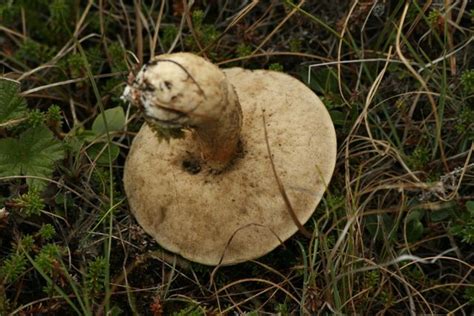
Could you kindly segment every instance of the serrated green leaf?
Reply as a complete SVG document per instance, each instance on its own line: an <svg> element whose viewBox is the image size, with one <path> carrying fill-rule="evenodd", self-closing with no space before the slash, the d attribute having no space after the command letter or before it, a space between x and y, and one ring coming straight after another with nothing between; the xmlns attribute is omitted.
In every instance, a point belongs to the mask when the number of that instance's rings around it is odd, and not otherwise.
<svg viewBox="0 0 474 316"><path fill-rule="evenodd" d="M53 171L55 161L63 158L64 152L63 147L61 142L55 139L51 131L44 126L31 128L20 134L19 139L11 138L7 138L0 140L0 176L13 176L20 175L44 177L49 178ZM28 178L26 183L33 187L41 188L45 183L40 180Z"/></svg>
<svg viewBox="0 0 474 316"><path fill-rule="evenodd" d="M125 115L122 107L118 106L113 108L105 110L103 114L99 114L95 119L92 126L92 131L98 134L105 134L107 130L105 125L104 116L107 122L107 127L110 132L121 130L125 124Z"/></svg>
<svg viewBox="0 0 474 316"><path fill-rule="evenodd" d="M25 99L19 95L19 90L20 86L17 82L10 80L4 79L0 79L0 124L20 118L26 114L27 105Z"/></svg>

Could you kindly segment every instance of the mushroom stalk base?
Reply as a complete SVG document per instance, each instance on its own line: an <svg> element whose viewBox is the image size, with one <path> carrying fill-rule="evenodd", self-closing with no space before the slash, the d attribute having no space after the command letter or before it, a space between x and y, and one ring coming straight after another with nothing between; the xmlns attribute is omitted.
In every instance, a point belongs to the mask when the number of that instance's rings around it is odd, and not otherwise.
<svg viewBox="0 0 474 316"><path fill-rule="evenodd" d="M242 110L237 96L231 84L225 79L227 86L227 91L226 98L221 105L222 109L221 116L217 118L210 118L203 123L193 128L195 141L199 144L200 156L212 170L221 170L228 166L239 151L239 147L242 122Z"/></svg>

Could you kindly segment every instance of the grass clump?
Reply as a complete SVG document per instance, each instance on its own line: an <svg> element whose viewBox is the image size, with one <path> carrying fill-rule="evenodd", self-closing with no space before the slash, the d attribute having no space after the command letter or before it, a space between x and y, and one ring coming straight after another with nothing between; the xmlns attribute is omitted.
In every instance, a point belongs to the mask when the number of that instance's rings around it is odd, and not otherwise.
<svg viewBox="0 0 474 316"><path fill-rule="evenodd" d="M273 314L442 314L469 313L474 300L473 277L474 210L473 113L474 79L472 45L474 11L462 6L463 1L450 3L411 1L322 2L316 6L294 1L248 4L229 1L196 1L192 6L170 1L115 2L41 1L7 1L0 4L0 166L0 314L49 314L113 315L143 314L164 315ZM128 210L121 182L123 168L130 143L143 122L138 112L119 100L129 73L152 56L171 51L193 51L221 65L280 70L299 78L321 97L336 125L339 146L336 170L328 191L307 226L314 234L310 240L298 235L265 257L235 266L214 268L191 264L162 250L136 223ZM167 138L180 131L160 131Z"/></svg>

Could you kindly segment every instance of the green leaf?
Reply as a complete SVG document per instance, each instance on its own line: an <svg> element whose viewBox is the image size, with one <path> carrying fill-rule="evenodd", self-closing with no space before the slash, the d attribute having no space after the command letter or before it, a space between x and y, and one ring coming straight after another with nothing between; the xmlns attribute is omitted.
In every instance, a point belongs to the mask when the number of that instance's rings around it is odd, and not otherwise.
<svg viewBox="0 0 474 316"><path fill-rule="evenodd" d="M311 69L312 73L311 74L311 79L309 83L309 87L314 91L319 94L324 95L330 92L336 92L338 88L337 76L334 70L328 69L323 69L319 68L317 69ZM308 68L305 69L305 73L304 77L307 82L308 72L307 74Z"/></svg>
<svg viewBox="0 0 474 316"><path fill-rule="evenodd" d="M26 101L19 94L20 84L12 80L0 79L0 125L10 121L20 118L26 114L27 106Z"/></svg>
<svg viewBox="0 0 474 316"><path fill-rule="evenodd" d="M418 220L418 221L422 219L424 215L424 210L420 209L416 209L412 211L407 215L406 221L407 223L409 222Z"/></svg>
<svg viewBox="0 0 474 316"><path fill-rule="evenodd" d="M87 154L88 154L91 160L96 161L96 163L101 164L108 164L109 162L109 156L108 152L107 143L98 143L91 145L87 150ZM118 156L120 152L120 148L116 145L115 144L111 144L110 148L111 154L111 162L113 162Z"/></svg>
<svg viewBox="0 0 474 316"><path fill-rule="evenodd" d="M422 236L424 231L424 227L420 220L415 219L407 223L407 238L408 242L415 242L419 240Z"/></svg>
<svg viewBox="0 0 474 316"><path fill-rule="evenodd" d="M125 115L122 107L118 106L113 108L105 110L103 114L99 114L95 119L92 126L92 131L98 134L105 134L107 130L110 132L121 130L125 124ZM105 125L104 118L106 119L107 123L107 129Z"/></svg>
<svg viewBox="0 0 474 316"><path fill-rule="evenodd" d="M415 209L408 214L405 220L406 222L406 227L407 241L410 242L415 242L419 240L423 235L424 231L424 227L421 221L425 213L425 211L421 209Z"/></svg>
<svg viewBox="0 0 474 316"><path fill-rule="evenodd" d="M346 123L346 114L340 111L334 110L329 111L332 120L335 125L342 126Z"/></svg>
<svg viewBox="0 0 474 316"><path fill-rule="evenodd" d="M447 219L453 215L452 210L448 208L449 209L445 209L437 211L433 211L430 215L431 221L436 222L440 222Z"/></svg>
<svg viewBox="0 0 474 316"><path fill-rule="evenodd" d="M393 232L395 227L394 221L392 217L386 214L380 215L371 215L366 217L366 221L365 226L373 238L375 238L378 240L382 240L386 238L390 241L393 241L396 236Z"/></svg>
<svg viewBox="0 0 474 316"><path fill-rule="evenodd" d="M466 208L471 215L472 216L474 216L474 201L469 201L467 202L466 203Z"/></svg>
<svg viewBox="0 0 474 316"><path fill-rule="evenodd" d="M55 161L63 158L64 154L62 143L55 139L51 131L44 126L31 128L22 133L18 139L12 138L7 138L0 140L0 176L14 176L18 175L35 176L49 178L53 171ZM27 182L30 187L34 187L41 188L45 184L42 180L28 178Z"/></svg>

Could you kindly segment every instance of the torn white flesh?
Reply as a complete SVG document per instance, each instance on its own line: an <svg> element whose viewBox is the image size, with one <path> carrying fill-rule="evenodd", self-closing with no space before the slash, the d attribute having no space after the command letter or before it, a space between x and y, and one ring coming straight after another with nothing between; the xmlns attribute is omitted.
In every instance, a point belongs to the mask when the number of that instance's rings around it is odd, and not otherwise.
<svg viewBox="0 0 474 316"><path fill-rule="evenodd" d="M158 125L164 128L183 128L186 124L186 114L178 110L169 107L158 97L164 94L163 92L165 88L169 91L169 85L160 85L161 93L157 93L157 88L148 81L146 74L147 66L146 64L139 72L131 84L127 85L122 95L122 99L126 100L139 107L143 112L143 114L147 122L153 125Z"/></svg>

